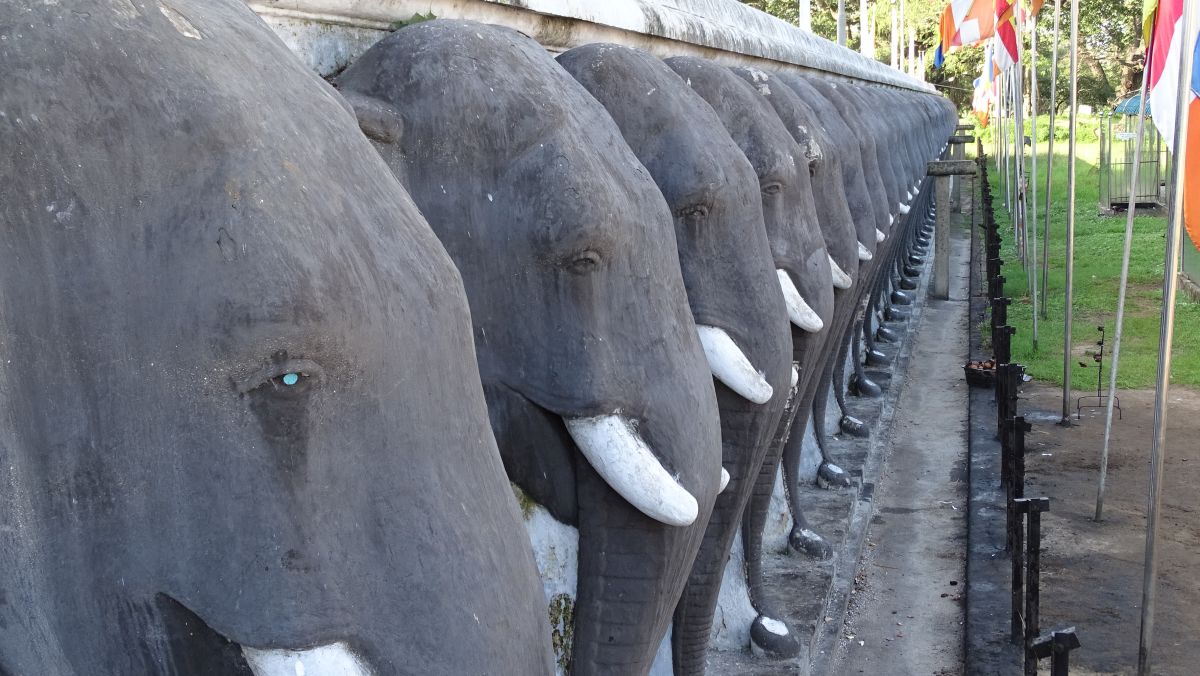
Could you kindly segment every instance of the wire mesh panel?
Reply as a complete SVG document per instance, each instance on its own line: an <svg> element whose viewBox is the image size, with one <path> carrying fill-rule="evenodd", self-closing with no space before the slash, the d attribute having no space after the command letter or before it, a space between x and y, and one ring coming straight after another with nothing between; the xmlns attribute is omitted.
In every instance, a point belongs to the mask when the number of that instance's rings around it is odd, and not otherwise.
<svg viewBox="0 0 1200 676"><path fill-rule="evenodd" d="M1130 182L1137 136L1137 108L1139 104L1136 96L1121 103L1101 124L1101 206L1110 209L1127 209L1132 202L1140 206L1158 206L1164 204L1163 186L1167 175L1164 165L1166 153L1157 130L1148 120L1144 126L1142 150L1136 185L1130 191Z"/></svg>

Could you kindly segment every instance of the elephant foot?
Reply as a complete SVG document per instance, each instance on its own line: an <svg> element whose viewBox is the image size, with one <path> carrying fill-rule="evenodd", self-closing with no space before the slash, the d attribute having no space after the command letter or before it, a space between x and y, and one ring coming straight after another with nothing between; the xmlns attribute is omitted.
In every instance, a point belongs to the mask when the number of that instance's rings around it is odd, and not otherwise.
<svg viewBox="0 0 1200 676"><path fill-rule="evenodd" d="M915 266L922 266L924 263L924 257L914 254L910 254L907 259L908 264Z"/></svg>
<svg viewBox="0 0 1200 676"><path fill-rule="evenodd" d="M914 290L918 287L918 283L914 280L906 277L901 279L898 285L901 290Z"/></svg>
<svg viewBox="0 0 1200 676"><path fill-rule="evenodd" d="M865 352L865 363L870 366L887 366L891 361L889 357L880 351L875 349L870 349Z"/></svg>
<svg viewBox="0 0 1200 676"><path fill-rule="evenodd" d="M888 307L885 311L885 320L891 322L896 322L907 321L911 316L908 312L896 307Z"/></svg>
<svg viewBox="0 0 1200 676"><path fill-rule="evenodd" d="M763 615L759 615L752 624L750 633L751 641L751 652L757 656L767 656L777 658L798 656L801 651L801 644L783 621Z"/></svg>
<svg viewBox="0 0 1200 676"><path fill-rule="evenodd" d="M855 396L866 398L874 398L879 396L882 392L882 388L872 380L866 377L852 376L848 385L849 391Z"/></svg>
<svg viewBox="0 0 1200 676"><path fill-rule="evenodd" d="M889 328L884 326L881 326L876 330L875 337L877 341L887 343L894 343L899 342L900 336L898 333Z"/></svg>
<svg viewBox="0 0 1200 676"><path fill-rule="evenodd" d="M905 265L903 268L903 273L905 277L915 278L920 276L923 271L921 267L909 265Z"/></svg>
<svg viewBox="0 0 1200 676"><path fill-rule="evenodd" d="M797 552L818 560L828 560L832 555L832 548L830 544L815 532L806 528L793 528L789 536L789 544L792 549Z"/></svg>
<svg viewBox="0 0 1200 676"><path fill-rule="evenodd" d="M850 475L845 470L830 462L823 462L819 467L817 479L818 486L824 489L846 488L851 485Z"/></svg>
<svg viewBox="0 0 1200 676"><path fill-rule="evenodd" d="M849 415L844 415L839 422L839 427L842 432L853 437L864 438L868 437L870 433L866 424L861 420ZM877 389L879 386L872 383Z"/></svg>
<svg viewBox="0 0 1200 676"><path fill-rule="evenodd" d="M913 301L912 297L902 291L898 290L897 291L893 291L890 297L891 301L895 305L911 305Z"/></svg>

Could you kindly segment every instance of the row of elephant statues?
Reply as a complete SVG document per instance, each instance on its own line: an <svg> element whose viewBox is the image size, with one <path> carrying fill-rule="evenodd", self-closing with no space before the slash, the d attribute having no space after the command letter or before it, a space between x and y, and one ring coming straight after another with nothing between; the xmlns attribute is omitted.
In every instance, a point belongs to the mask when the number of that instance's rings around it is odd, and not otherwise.
<svg viewBox="0 0 1200 676"><path fill-rule="evenodd" d="M0 537L0 675L149 674L548 674L563 668L515 490L579 533L567 668L573 674L647 674L668 631L675 674L702 674L723 570L740 531L759 648L787 655L795 640L761 590L763 521L778 469L794 478L804 429L840 384L847 353L890 330L872 321L890 302L901 302L920 180L955 125L954 109L939 96L681 57L661 59L629 47L594 43L553 56L524 34L492 25L437 19L393 31L328 83L307 69L240 0L66 1L0 9ZM820 557L829 551L793 495L793 547ZM821 480L846 483L846 472L825 459ZM850 384L868 395L876 387L859 371ZM857 433L866 425L844 414L842 428Z"/></svg>

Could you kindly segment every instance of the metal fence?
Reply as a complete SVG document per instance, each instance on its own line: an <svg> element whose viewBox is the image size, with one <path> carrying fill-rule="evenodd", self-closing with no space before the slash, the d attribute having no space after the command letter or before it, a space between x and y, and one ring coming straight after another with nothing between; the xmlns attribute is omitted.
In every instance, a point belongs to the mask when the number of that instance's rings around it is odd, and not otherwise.
<svg viewBox="0 0 1200 676"><path fill-rule="evenodd" d="M1148 122L1145 126L1137 183L1131 195L1130 185L1137 126L1137 116L1115 112L1100 114L1100 154L1099 189L1100 207L1102 211L1124 210L1133 202L1140 207L1156 207L1165 204L1166 179L1169 174L1169 158L1160 135L1154 125Z"/></svg>

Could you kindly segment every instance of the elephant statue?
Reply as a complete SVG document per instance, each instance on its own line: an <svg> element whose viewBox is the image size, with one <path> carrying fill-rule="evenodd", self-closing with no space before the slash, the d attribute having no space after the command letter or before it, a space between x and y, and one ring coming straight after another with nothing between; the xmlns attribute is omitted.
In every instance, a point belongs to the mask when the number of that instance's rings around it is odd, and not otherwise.
<svg viewBox="0 0 1200 676"><path fill-rule="evenodd" d="M488 421L463 286L449 256L333 89L307 69L241 0L173 0L167 3L44 3L0 6L0 66L6 72L0 121L0 212L5 248L0 303L0 674L424 674L552 674L548 625L536 568Z"/></svg>
<svg viewBox="0 0 1200 676"><path fill-rule="evenodd" d="M899 338L895 332L881 324L877 329L873 327L883 296L887 294L893 277L898 277L898 253L904 237L892 236L897 214L891 212L889 205L897 203L887 185L893 182L892 176L883 170L889 167L882 154L882 144L875 143L882 131L872 127L856 106L848 100L839 84L817 77L803 77L792 83L797 92L805 92L806 99L826 117L840 118L859 142L866 185L876 215L878 249L876 253L877 265L872 279L866 286L868 297L862 320L861 336L868 355L876 355L874 342L876 338L886 342L895 342ZM856 372L849 389L861 395L873 395L879 392L879 386L868 379L862 371L863 360L856 350L854 362ZM843 419L843 427L852 429L860 421ZM856 336L854 346L860 345Z"/></svg>
<svg viewBox="0 0 1200 676"><path fill-rule="evenodd" d="M725 128L749 160L758 175L765 223L776 267L820 318L820 324L803 322L792 316L793 362L797 375L782 421L774 433L767 456L758 475L742 523L747 581L752 603L759 614L750 628L751 641L759 648L776 655L796 655L801 646L765 593L762 572L762 537L783 446L792 430L804 431L794 423L806 394L818 379L814 376L823 363L829 324L835 316L834 289L847 281L840 267L858 259L854 249L844 245L838 254L848 257L839 264L826 247L829 240L822 236L809 172L814 153L796 142L767 102L751 86L725 67L698 57L672 57L665 62L714 109ZM798 522L792 539L812 534L806 523Z"/></svg>
<svg viewBox="0 0 1200 676"><path fill-rule="evenodd" d="M704 539L674 617L672 632L674 674L703 674L714 616L726 562L774 432L778 429L791 384L792 343L784 292L789 295L793 311L811 328L821 321L799 294L787 273L776 270L764 222L760 183L753 167L722 125L714 110L661 60L637 49L608 44L593 44L572 49L558 56L559 63L603 104L664 195L674 220L675 238L688 299L715 382L721 426L723 467L730 477L729 484L717 498Z"/></svg>
<svg viewBox="0 0 1200 676"><path fill-rule="evenodd" d="M853 386L856 393L873 396L881 392L880 387L866 378L862 368L861 342L859 338L874 282L883 260L877 250L885 237L881 237L887 224L878 220L879 215L874 206L882 196L869 191L859 137L843 120L841 115L800 76L790 73L767 74L742 68L743 77L776 80L785 86L776 88L775 96L769 97L783 119L791 126L803 127L817 125L826 137L827 151L841 157L843 184L858 238L859 266L859 280L853 290L852 313L846 324L838 327L844 329L832 367L832 393L840 410L839 427L843 432L858 436L867 436L867 424L849 414L845 401L845 365L849 354L854 368ZM818 408L816 429L818 442L824 450L826 444L824 420L827 397L819 397L815 402ZM811 110L812 117L803 115Z"/></svg>
<svg viewBox="0 0 1200 676"><path fill-rule="evenodd" d="M466 21L433 20L402 28L375 45L337 78L337 86L356 110L366 133L407 188L460 269L471 309L476 353L495 435L511 481L561 522L578 528L578 583L574 601L572 646L565 658L572 674L646 674L668 629L704 534L721 482L721 447L717 400L696 323L689 308L670 211L653 179L631 150L605 109L535 41L513 30Z"/></svg>

